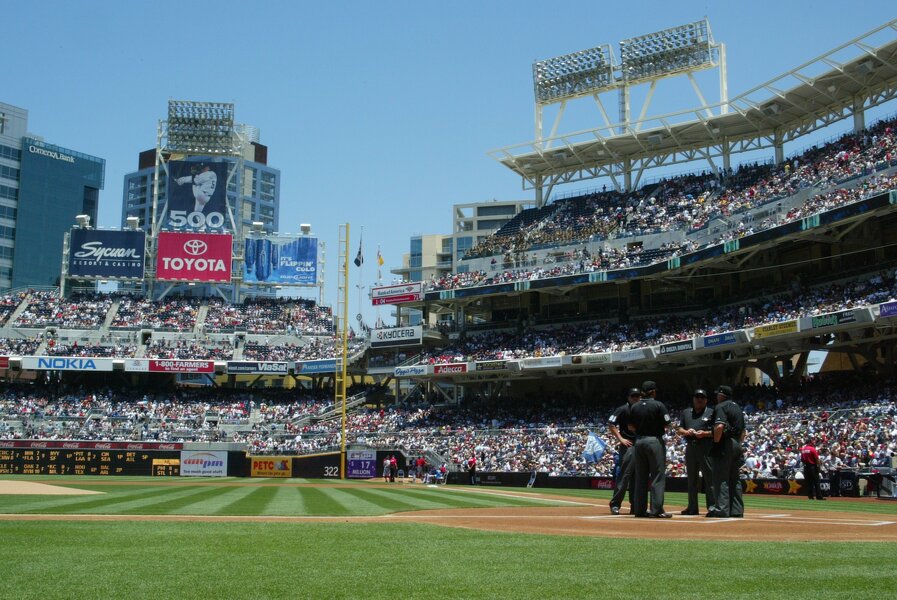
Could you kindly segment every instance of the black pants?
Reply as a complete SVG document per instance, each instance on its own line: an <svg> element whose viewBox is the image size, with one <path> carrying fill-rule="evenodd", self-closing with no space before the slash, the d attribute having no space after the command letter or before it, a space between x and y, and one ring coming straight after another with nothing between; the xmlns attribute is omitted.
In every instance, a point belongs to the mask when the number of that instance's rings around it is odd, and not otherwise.
<svg viewBox="0 0 897 600"><path fill-rule="evenodd" d="M803 466L804 482L807 488L807 494L809 499L823 499L823 496L820 484L820 475L818 465L804 463Z"/></svg>
<svg viewBox="0 0 897 600"><path fill-rule="evenodd" d="M649 487L651 495L651 514L660 514L664 512L665 475L665 449L661 439L654 437L639 437L634 444L634 474L635 478L633 506L635 516L640 517L647 516L647 499Z"/></svg>
<svg viewBox="0 0 897 600"><path fill-rule="evenodd" d="M615 484L615 490L609 505L620 509L628 489L630 493L630 504L633 504L632 481L634 463L633 459L634 453L634 446L630 446L623 451L620 461L620 471L619 476Z"/></svg>
<svg viewBox="0 0 897 600"><path fill-rule="evenodd" d="M698 496L701 486L701 480L703 480L706 505L709 510L715 503L715 499L713 491L713 477L712 460L708 453L712 445L699 442L689 442L686 447L685 458L687 473L687 479L688 501L687 510L691 512L699 512L699 500Z"/></svg>
<svg viewBox="0 0 897 600"><path fill-rule="evenodd" d="M735 439L728 438L723 440L718 448L714 450L715 454L713 458L713 490L715 503L710 510L723 517L736 516L743 516L744 512L741 481L739 477L739 472L744 460L741 444Z"/></svg>

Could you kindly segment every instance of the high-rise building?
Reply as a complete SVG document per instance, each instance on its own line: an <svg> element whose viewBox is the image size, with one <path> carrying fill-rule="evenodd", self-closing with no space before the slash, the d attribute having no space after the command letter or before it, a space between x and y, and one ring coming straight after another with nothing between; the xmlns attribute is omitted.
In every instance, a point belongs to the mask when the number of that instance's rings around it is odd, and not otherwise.
<svg viewBox="0 0 897 600"><path fill-rule="evenodd" d="M99 192L104 186L105 160L46 142L41 138L27 132L28 110L0 103L0 289L59 285L64 234L71 229L77 215L86 215L96 224Z"/></svg>

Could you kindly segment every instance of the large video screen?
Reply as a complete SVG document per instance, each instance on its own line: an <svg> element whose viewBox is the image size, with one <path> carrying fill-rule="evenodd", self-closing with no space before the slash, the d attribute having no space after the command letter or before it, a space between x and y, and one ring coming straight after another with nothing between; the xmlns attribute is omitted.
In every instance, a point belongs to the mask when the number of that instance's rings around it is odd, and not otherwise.
<svg viewBox="0 0 897 600"><path fill-rule="evenodd" d="M219 231L225 228L228 222L227 199L226 193L229 162L179 161L168 161L167 211L162 227L167 229L198 231Z"/></svg>
<svg viewBox="0 0 897 600"><path fill-rule="evenodd" d="M244 283L287 285L315 285L317 281L317 257L318 239L313 237L290 238L286 237L267 236L263 238L247 238L245 242Z"/></svg>

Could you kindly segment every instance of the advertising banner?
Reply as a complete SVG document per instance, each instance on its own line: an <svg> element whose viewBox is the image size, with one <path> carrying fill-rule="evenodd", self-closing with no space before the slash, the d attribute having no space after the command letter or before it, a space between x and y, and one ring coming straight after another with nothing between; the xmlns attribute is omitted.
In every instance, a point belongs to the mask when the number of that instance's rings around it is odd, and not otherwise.
<svg viewBox="0 0 897 600"><path fill-rule="evenodd" d="M182 449L184 443L150 442L117 442L95 441L23 440L0 440L0 448L22 448L45 449L80 449L103 450L128 450L132 451L149 450L173 451Z"/></svg>
<svg viewBox="0 0 897 600"><path fill-rule="evenodd" d="M250 456L251 466L250 477L256 477L279 478L290 478L292 474L292 458L285 456Z"/></svg>
<svg viewBox="0 0 897 600"><path fill-rule="evenodd" d="M790 320L782 322L758 326L754 328L754 339L762 339L780 335L795 333L798 331L798 320Z"/></svg>
<svg viewBox="0 0 897 600"><path fill-rule="evenodd" d="M475 371L479 372L502 371L507 370L507 364L505 360L491 360L489 361L479 361L475 363Z"/></svg>
<svg viewBox="0 0 897 600"><path fill-rule="evenodd" d="M228 172L231 162L191 161L168 161L167 211L162 227L187 231L219 231L224 228L227 220L227 205L226 192Z"/></svg>
<svg viewBox="0 0 897 600"><path fill-rule="evenodd" d="M873 319L870 308L859 308L812 316L800 317L800 327L801 331L833 327L855 323L862 323L871 322Z"/></svg>
<svg viewBox="0 0 897 600"><path fill-rule="evenodd" d="M394 304L421 300L423 295L421 282L410 283L373 288L371 293L372 303L374 305Z"/></svg>
<svg viewBox="0 0 897 600"><path fill-rule="evenodd" d="M113 359L109 358L62 357L40 356L23 356L21 366L25 370L51 370L74 371L113 371Z"/></svg>
<svg viewBox="0 0 897 600"><path fill-rule="evenodd" d="M227 234L182 233L160 232L158 239L158 250L156 262L156 279L162 281L228 282L231 280L232 236Z"/></svg>
<svg viewBox="0 0 897 600"><path fill-rule="evenodd" d="M72 229L70 237L70 247L68 268L70 277L110 279L141 279L144 274L145 240L145 231L105 231L93 229Z"/></svg>
<svg viewBox="0 0 897 600"><path fill-rule="evenodd" d="M554 356L552 357L530 358L522 359L520 362L522 368L527 369L558 368L562 366L562 356Z"/></svg>
<svg viewBox="0 0 897 600"><path fill-rule="evenodd" d="M609 353L585 354L571 356L571 364L578 365L603 364L608 364L612 362L612 355Z"/></svg>
<svg viewBox="0 0 897 600"><path fill-rule="evenodd" d="M181 451L180 464L180 476L187 476L216 477L223 477L227 476L227 471L228 453L225 451L185 451Z"/></svg>
<svg viewBox="0 0 897 600"><path fill-rule="evenodd" d="M274 374L287 375L291 363L285 362L243 361L227 361L227 374Z"/></svg>
<svg viewBox="0 0 897 600"><path fill-rule="evenodd" d="M692 338L691 340L681 341L659 345L659 353L661 356L671 354L682 352L693 351L694 349L694 341Z"/></svg>
<svg viewBox="0 0 897 600"><path fill-rule="evenodd" d="M347 450L347 474L348 478L373 478L377 476L377 463L375 450Z"/></svg>
<svg viewBox="0 0 897 600"><path fill-rule="evenodd" d="M371 347L387 347L413 345L420 345L422 338L422 326L417 326L376 329L371 332Z"/></svg>
<svg viewBox="0 0 897 600"><path fill-rule="evenodd" d="M634 361L654 358L653 351L651 348L638 348L640 349L635 349L623 351L617 351L612 353L613 358L613 362L630 362Z"/></svg>
<svg viewBox="0 0 897 600"><path fill-rule="evenodd" d="M888 302L880 304L880 308L879 317L888 317L897 316L897 302Z"/></svg>
<svg viewBox="0 0 897 600"><path fill-rule="evenodd" d="M9 368L9 357L7 356L0 356L0 369L5 369Z"/></svg>
<svg viewBox="0 0 897 600"><path fill-rule="evenodd" d="M704 336L702 342L704 348L707 348L721 346L738 343L740 341L738 333L742 332L725 332L727 333L713 334L715 335Z"/></svg>
<svg viewBox="0 0 897 600"><path fill-rule="evenodd" d="M439 364L433 365L433 375L446 375L467 373L468 367L467 363L451 363L449 364Z"/></svg>
<svg viewBox="0 0 897 600"><path fill-rule="evenodd" d="M214 361L198 360L152 359L129 359L124 362L125 371L132 372L156 372L179 373L214 373Z"/></svg>
<svg viewBox="0 0 897 600"><path fill-rule="evenodd" d="M323 360L318 360L298 362L295 363L295 374L302 374L335 373L337 368L337 359L321 359Z"/></svg>
<svg viewBox="0 0 897 600"><path fill-rule="evenodd" d="M267 236L263 238L247 238L244 242L245 262L243 277L245 283L253 283L279 285L317 285L317 260L318 239L313 237L302 237L298 238Z"/></svg>
<svg viewBox="0 0 897 600"><path fill-rule="evenodd" d="M412 366L396 367L394 371L394 377L410 377L427 375L428 371L428 365L414 365Z"/></svg>

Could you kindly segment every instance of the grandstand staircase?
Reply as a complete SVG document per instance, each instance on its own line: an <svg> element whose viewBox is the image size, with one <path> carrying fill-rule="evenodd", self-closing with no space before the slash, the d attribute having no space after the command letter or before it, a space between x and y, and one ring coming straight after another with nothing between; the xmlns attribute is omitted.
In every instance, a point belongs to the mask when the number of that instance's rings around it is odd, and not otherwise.
<svg viewBox="0 0 897 600"><path fill-rule="evenodd" d="M108 331L109 328L117 315L121 302L120 300L115 300L112 304L101 327L101 331Z"/></svg>
<svg viewBox="0 0 897 600"><path fill-rule="evenodd" d="M209 311L209 307L207 302L203 302L197 311L197 315L195 325L193 331L194 335L199 334L203 329L205 320L207 315Z"/></svg>
<svg viewBox="0 0 897 600"><path fill-rule="evenodd" d="M32 298L31 294L28 294L11 314L6 324L7 327L10 327L27 308L30 303Z"/></svg>

